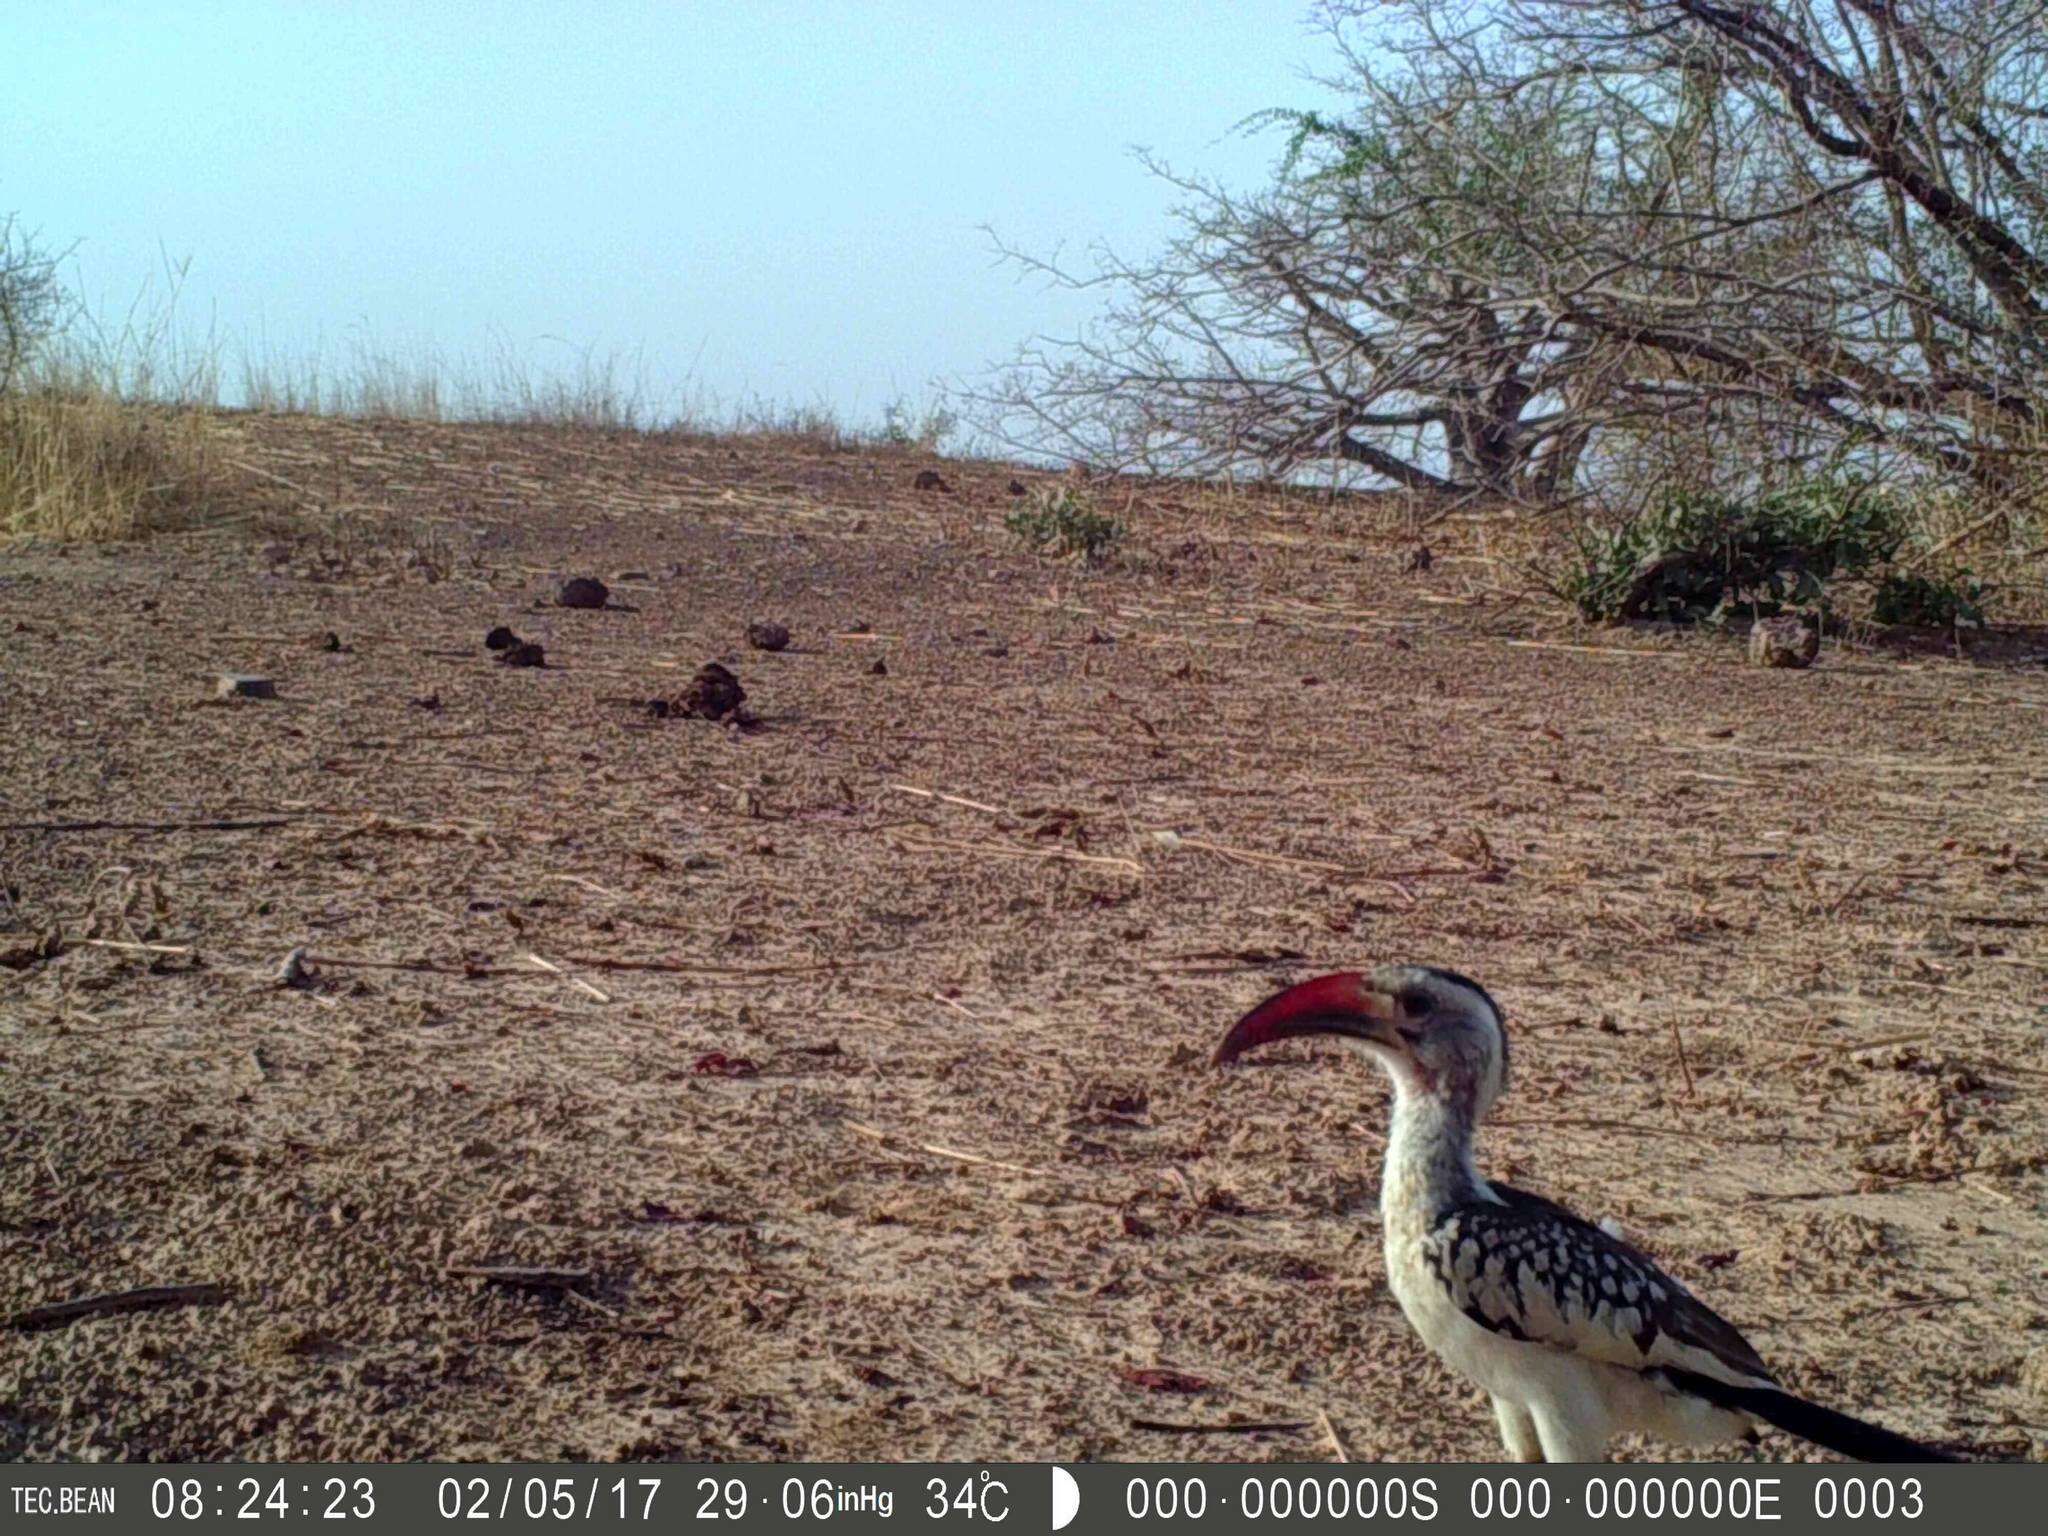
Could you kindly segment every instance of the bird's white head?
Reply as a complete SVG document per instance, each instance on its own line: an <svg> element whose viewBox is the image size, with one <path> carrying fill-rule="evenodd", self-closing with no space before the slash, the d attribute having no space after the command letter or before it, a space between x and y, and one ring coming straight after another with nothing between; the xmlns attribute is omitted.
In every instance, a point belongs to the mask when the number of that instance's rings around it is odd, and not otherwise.
<svg viewBox="0 0 2048 1536"><path fill-rule="evenodd" d="M1501 1093L1507 1078L1508 1048L1502 1014L1483 986L1455 972L1422 965L1389 965L1367 973L1332 973L1287 989L1260 1004L1236 1023L1214 1057L1219 1066L1273 1040L1328 1033L1357 1041L1381 1062L1400 1089L1457 1106L1477 1122Z"/></svg>

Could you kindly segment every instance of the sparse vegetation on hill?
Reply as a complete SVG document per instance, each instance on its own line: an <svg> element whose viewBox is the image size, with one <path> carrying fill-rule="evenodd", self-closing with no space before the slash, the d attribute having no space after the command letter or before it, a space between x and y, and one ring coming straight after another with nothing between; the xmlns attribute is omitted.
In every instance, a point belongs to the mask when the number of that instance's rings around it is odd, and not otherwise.
<svg viewBox="0 0 2048 1536"><path fill-rule="evenodd" d="M1576 558L1557 580L1558 593L1595 621L1655 619L1689 624L1720 620L1735 610L1752 617L1821 606L1837 577L1860 577L1894 556L1904 539L1905 513L1896 500L1856 481L1821 480L1747 500L1675 491L1650 510L1611 527L1582 526L1576 533Z"/></svg>
<svg viewBox="0 0 2048 1536"><path fill-rule="evenodd" d="M180 523L199 513L218 475L209 450L207 423L197 412L136 408L100 390L74 394L35 390L0 398L0 534L75 540L120 540Z"/></svg>
<svg viewBox="0 0 2048 1536"><path fill-rule="evenodd" d="M140 405L120 387L144 380L134 362L160 351L161 337L124 329L114 345L88 324L57 278L57 260L11 218L0 221L0 535L94 540L127 538L189 517L204 499L212 479L204 423L193 410L176 404Z"/></svg>
<svg viewBox="0 0 2048 1536"><path fill-rule="evenodd" d="M791 439L834 451L887 445L936 452L958 423L942 398L891 401L873 426L850 426L824 402L778 404L755 396L730 406L704 395L663 402L640 359L577 350L566 367L541 365L505 338L485 361L380 344L366 333L354 334L338 357L237 349L215 333L189 337L177 322L182 269L172 269L166 289L145 291L115 322L91 314L61 283L55 258L10 219L0 221L0 536L93 540L130 538L200 517L229 484L209 429L228 410L433 422L473 422L644 434L721 435Z"/></svg>
<svg viewBox="0 0 2048 1536"><path fill-rule="evenodd" d="M1966 569L1928 574L1896 564L1916 525L1915 510L1898 496L1859 480L1836 476L1816 478L1749 499L1672 491L1650 510L1614 525L1581 524L1573 533L1573 555L1551 579L1552 591L1596 623L1653 620L1690 624L1769 617L1788 611L1828 612L1842 606L1846 587L1868 589L1867 615L1879 624L1944 627L1982 625L1989 599L1984 584Z"/></svg>
<svg viewBox="0 0 2048 1536"><path fill-rule="evenodd" d="M1090 498L1067 486L1042 486L1033 491L1026 503L1006 516L1005 526L1012 536L1035 553L1063 559L1078 558L1090 564L1099 561L1123 538L1124 530L1116 520L1098 511Z"/></svg>

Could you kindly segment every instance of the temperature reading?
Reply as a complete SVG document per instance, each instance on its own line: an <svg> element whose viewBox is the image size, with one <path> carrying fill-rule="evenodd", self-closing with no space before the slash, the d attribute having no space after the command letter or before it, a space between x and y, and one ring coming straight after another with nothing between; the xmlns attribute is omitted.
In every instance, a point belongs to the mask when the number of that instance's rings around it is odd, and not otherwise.
<svg viewBox="0 0 2048 1536"><path fill-rule="evenodd" d="M1009 1515L1007 1486L984 1470L975 1477L966 1479L954 1489L944 1479L934 1478L927 1481L927 1492L932 1498L925 1511L930 1519L942 1519L953 1513L969 1519L980 1518L992 1524L1002 1523Z"/></svg>

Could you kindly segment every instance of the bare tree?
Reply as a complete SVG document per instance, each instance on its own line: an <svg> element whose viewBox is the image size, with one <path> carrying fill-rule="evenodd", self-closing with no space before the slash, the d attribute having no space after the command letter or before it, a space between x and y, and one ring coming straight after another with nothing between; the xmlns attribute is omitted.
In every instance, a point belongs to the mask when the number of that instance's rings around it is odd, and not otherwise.
<svg viewBox="0 0 2048 1536"><path fill-rule="evenodd" d="M1488 83L1508 91L1555 79L1582 80L1617 149L1614 186L1628 203L1573 212L1548 250L1541 307L1561 322L1616 338L1655 356L1658 386L1695 408L1726 409L1754 399L1794 409L1833 446L1877 446L1994 486L2031 478L2048 391L2048 196L2048 30L2041 0L1776 0L1727 6L1709 0L1525 0L1494 14L1521 61L1516 75ZM1598 224L1614 217L1635 235L1627 251L1603 251ZM1417 40L1430 48L1436 12L1419 7Z"/></svg>
<svg viewBox="0 0 2048 1536"><path fill-rule="evenodd" d="M13 215L0 219L0 396L13 391L34 348L50 334L60 318L64 297L56 276L58 259L42 250L33 237L21 229Z"/></svg>
<svg viewBox="0 0 2048 1536"><path fill-rule="evenodd" d="M1102 322L1072 343L1028 351L983 402L1009 437L1101 460L1205 471L1251 466L1279 475L1360 465L1399 485L1547 501L1577 487L1698 475L1764 479L1845 458L1947 474L2006 491L2040 481L2048 392L2048 0L1331 0L1320 13L1342 65L1343 113L1269 115L1291 133L1276 185L1249 198L1185 177L1181 235L1164 255L1132 263L1103 252L1092 273L1036 268L1113 296Z"/></svg>
<svg viewBox="0 0 2048 1536"><path fill-rule="evenodd" d="M1098 249L1095 270L1080 275L1012 248L1011 259L1058 282L1109 293L1108 311L1088 335L1027 351L981 402L1008 441L1097 461L1207 473L1252 469L1284 477L1310 466L1357 466L1410 489L1548 497L1570 479L1587 437L1565 400L1589 361L1583 340L1558 329L1522 292L1524 273L1476 258L1466 204L1516 203L1582 174L1569 160L1588 151L1557 135L1548 102L1431 99L1427 80L1409 79L1347 120L1274 112L1266 122L1289 133L1277 185L1252 197L1151 166L1184 194L1180 235L1165 253L1134 262ZM1460 145L1483 140L1500 148L1493 162L1460 161Z"/></svg>

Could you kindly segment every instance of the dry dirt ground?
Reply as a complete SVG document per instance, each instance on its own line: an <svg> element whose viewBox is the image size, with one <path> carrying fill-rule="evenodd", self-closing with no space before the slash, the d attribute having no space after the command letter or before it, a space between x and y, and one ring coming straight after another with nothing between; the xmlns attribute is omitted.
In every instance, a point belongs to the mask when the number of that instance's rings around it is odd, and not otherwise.
<svg viewBox="0 0 2048 1536"><path fill-rule="evenodd" d="M1385 507L1101 493L1135 528L1120 559L1096 573L1038 562L1002 533L1010 468L947 463L948 489L916 491L917 456L715 441L239 418L226 453L274 502L262 519L125 548L0 554L0 1455L12 1458L1327 1458L1411 1458L1496 1456L1491 1415L1419 1350L1385 1289L1374 1200L1386 1096L1369 1064L1336 1048L1280 1048L1225 1076L1206 1057L1237 1013L1285 980L1396 957L1456 965L1492 987L1516 1031L1516 1080L1482 1151L1489 1168L1625 1225L1814 1396L1978 1455L2048 1455L2047 668L1830 648L1807 674L1752 670L1734 641L1576 630L1511 594L1480 522L1442 525L1426 572ZM754 728L649 714L715 657L740 674ZM22 1309L168 1283L219 1286L194 1304L24 1326ZM497 666L480 643L501 622L545 644L544 670ZM614 608L555 609L556 584L580 572L611 581ZM276 700L211 701L219 670L273 675ZM538 1287L451 1272L495 1265L577 1272ZM789 625L787 652L748 649L753 619Z"/></svg>

